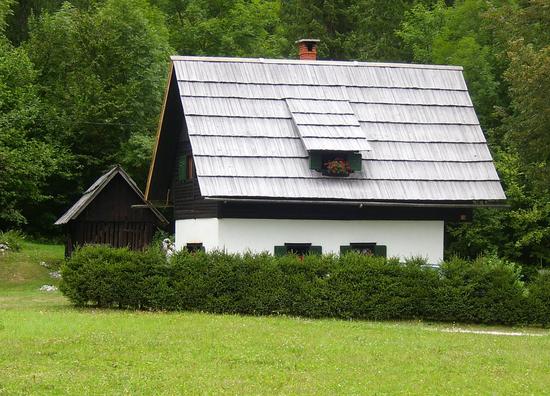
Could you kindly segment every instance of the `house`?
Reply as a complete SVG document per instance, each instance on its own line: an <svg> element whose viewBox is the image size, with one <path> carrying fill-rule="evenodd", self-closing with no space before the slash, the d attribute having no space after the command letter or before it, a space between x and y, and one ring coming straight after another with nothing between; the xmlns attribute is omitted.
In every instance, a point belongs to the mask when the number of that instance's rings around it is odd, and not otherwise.
<svg viewBox="0 0 550 396"><path fill-rule="evenodd" d="M301 58L296 60L198 57L172 57L170 75L145 194L147 201L174 206L176 248L224 249L229 252L264 251L280 254L288 251L338 253L351 249L391 256L423 256L435 264L443 258L444 223L470 220L473 207L503 204L505 196L465 83L461 67L449 66L331 61L316 61L316 40L299 41Z"/></svg>
<svg viewBox="0 0 550 396"><path fill-rule="evenodd" d="M135 250L139 250L149 245L157 229L165 226L169 223L160 212L150 204L145 201L143 194L127 173L119 166L115 166L97 180L86 190L81 198L56 221L55 225L64 226L66 235L66 256L70 256L76 247L88 244L107 244L114 247L128 247Z"/></svg>

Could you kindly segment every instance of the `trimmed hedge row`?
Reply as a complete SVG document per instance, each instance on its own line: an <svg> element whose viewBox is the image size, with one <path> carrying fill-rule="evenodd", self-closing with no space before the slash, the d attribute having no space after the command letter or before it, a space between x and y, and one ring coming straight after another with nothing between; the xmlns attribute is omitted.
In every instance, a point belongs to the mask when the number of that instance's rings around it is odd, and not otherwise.
<svg viewBox="0 0 550 396"><path fill-rule="evenodd" d="M396 259L364 256L353 252L341 256L321 255L305 256L303 260L291 255L276 257L266 254L231 255L219 252L176 253L168 262L160 251L153 249L143 252L97 246L89 246L78 250L63 268L61 290L76 305L154 310L184 310L257 315L285 314L294 316L369 319L420 319L480 323L500 323L504 324L531 323L547 324L550 318L550 273L541 273L529 286L521 282L520 267L491 256L481 257L472 262L456 259L444 263L440 269L428 268L423 260L412 259L400 264Z"/></svg>

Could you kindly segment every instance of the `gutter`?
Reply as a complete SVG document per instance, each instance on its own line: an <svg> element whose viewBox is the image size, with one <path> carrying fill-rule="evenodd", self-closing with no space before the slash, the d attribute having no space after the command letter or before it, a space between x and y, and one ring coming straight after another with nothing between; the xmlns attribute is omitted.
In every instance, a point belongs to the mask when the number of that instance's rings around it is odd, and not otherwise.
<svg viewBox="0 0 550 396"><path fill-rule="evenodd" d="M203 198L207 200L223 202L238 202L245 203L249 202L254 203L282 203L305 204L317 204L338 205L357 206L361 208L366 206L379 207L416 207L423 208L427 207L438 208L476 208L480 207L503 208L509 208L511 205L504 203L492 203L482 202L475 204L456 204L434 203L413 203L374 201L344 201L322 200L275 199L241 198L206 197L205 197Z"/></svg>

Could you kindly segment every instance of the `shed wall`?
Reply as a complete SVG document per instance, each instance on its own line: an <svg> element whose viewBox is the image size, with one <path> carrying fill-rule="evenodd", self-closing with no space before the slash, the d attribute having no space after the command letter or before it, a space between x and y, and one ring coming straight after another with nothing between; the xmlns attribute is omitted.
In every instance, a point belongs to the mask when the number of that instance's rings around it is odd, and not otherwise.
<svg viewBox="0 0 550 396"><path fill-rule="evenodd" d="M78 217L67 225L68 234L66 248L66 255L71 255L75 247L87 244L105 244L115 247L128 247L132 249L142 249L150 244L158 225L158 220L149 208L132 208L132 205L143 205L143 202L120 175L116 175L104 188Z"/></svg>

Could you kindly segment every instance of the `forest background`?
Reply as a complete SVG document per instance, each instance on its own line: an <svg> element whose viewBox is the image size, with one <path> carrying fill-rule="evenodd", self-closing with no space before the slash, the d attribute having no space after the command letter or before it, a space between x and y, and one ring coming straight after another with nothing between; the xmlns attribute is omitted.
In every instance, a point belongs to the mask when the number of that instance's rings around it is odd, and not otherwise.
<svg viewBox="0 0 550 396"><path fill-rule="evenodd" d="M487 251L531 267L550 266L550 0L355 0L71 0L0 0L0 230L20 229L35 236L53 238L61 232L52 224L98 176L114 164L119 163L144 187L169 66L169 54L279 58L297 58L295 40L306 37L321 38L319 58L327 59L463 65L468 86L508 198L509 209L476 209L472 223L447 225L448 253L470 258Z"/></svg>

